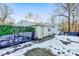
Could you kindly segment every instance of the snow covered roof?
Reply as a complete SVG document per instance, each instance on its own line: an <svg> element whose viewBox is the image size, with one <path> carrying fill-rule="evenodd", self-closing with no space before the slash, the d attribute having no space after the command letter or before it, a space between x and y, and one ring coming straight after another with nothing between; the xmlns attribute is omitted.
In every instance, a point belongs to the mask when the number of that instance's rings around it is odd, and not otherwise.
<svg viewBox="0 0 79 59"><path fill-rule="evenodd" d="M41 24L43 23L38 23L32 26L37 26L48 27L53 27L53 25L49 23L45 23Z"/></svg>
<svg viewBox="0 0 79 59"><path fill-rule="evenodd" d="M25 21L27 20L22 20L15 25L17 26L39 26L48 27L52 27L54 26L50 23L44 23L38 22L40 23L35 22Z"/></svg>
<svg viewBox="0 0 79 59"><path fill-rule="evenodd" d="M25 21L27 20L22 20L15 25L17 26L31 26L37 24L35 22Z"/></svg>

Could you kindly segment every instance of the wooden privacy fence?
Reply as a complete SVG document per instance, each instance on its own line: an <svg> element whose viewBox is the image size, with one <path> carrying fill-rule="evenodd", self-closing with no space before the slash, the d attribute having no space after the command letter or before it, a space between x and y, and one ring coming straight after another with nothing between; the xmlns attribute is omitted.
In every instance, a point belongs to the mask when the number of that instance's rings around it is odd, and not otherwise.
<svg viewBox="0 0 79 59"><path fill-rule="evenodd" d="M34 37L35 37L35 31L34 31L34 28L31 27L20 27L20 26L18 27L17 25L16 27L13 26L13 27L12 26L9 27L9 26L6 27L6 26L0 28L0 34L1 34L1 37L0 37L0 48L3 48L3 47L8 47L8 46L16 45L17 44L23 43L28 41L34 40ZM9 31L6 33L6 31ZM1 31L2 28L2 31ZM2 32L4 32L2 33ZM8 28L7 28L8 27ZM3 28L4 28L4 29ZM6 29L6 30L5 29ZM12 31L11 31L12 30ZM5 31L5 32L4 31ZM7 34L8 34L8 35Z"/></svg>

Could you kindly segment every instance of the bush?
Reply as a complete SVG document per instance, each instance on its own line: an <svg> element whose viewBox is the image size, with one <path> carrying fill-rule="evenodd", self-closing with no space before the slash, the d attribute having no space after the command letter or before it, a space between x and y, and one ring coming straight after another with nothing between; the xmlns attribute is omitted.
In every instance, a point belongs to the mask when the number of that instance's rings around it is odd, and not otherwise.
<svg viewBox="0 0 79 59"><path fill-rule="evenodd" d="M23 26L25 27L21 26L17 26L5 25L0 25L0 35L6 35L15 33L24 32L34 32L35 30L35 29L31 27L27 27Z"/></svg>

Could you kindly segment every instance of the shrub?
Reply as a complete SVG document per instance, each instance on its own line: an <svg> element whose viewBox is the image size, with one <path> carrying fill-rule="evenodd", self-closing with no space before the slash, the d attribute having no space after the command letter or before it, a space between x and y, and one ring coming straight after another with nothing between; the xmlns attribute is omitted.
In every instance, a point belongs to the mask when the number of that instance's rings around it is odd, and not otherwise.
<svg viewBox="0 0 79 59"><path fill-rule="evenodd" d="M17 26L5 25L0 25L0 35L6 35L15 33L24 32L34 32L36 30L34 28L30 27L21 26Z"/></svg>

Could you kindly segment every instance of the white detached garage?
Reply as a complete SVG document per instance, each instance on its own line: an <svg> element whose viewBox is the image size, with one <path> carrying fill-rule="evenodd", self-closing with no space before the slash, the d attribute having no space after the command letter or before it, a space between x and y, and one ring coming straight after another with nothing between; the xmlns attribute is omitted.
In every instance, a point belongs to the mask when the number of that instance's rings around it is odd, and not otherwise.
<svg viewBox="0 0 79 59"><path fill-rule="evenodd" d="M43 24L37 23L36 25L32 25L35 27L36 37L39 39L41 39L45 37L53 35L53 26L50 24Z"/></svg>
<svg viewBox="0 0 79 59"><path fill-rule="evenodd" d="M53 35L53 25L49 23L45 23L41 24L43 23L30 22L25 20L21 20L20 22L15 25L20 26L31 26L32 28L32 25L35 29L35 37L38 37L36 38L41 39L48 36Z"/></svg>

